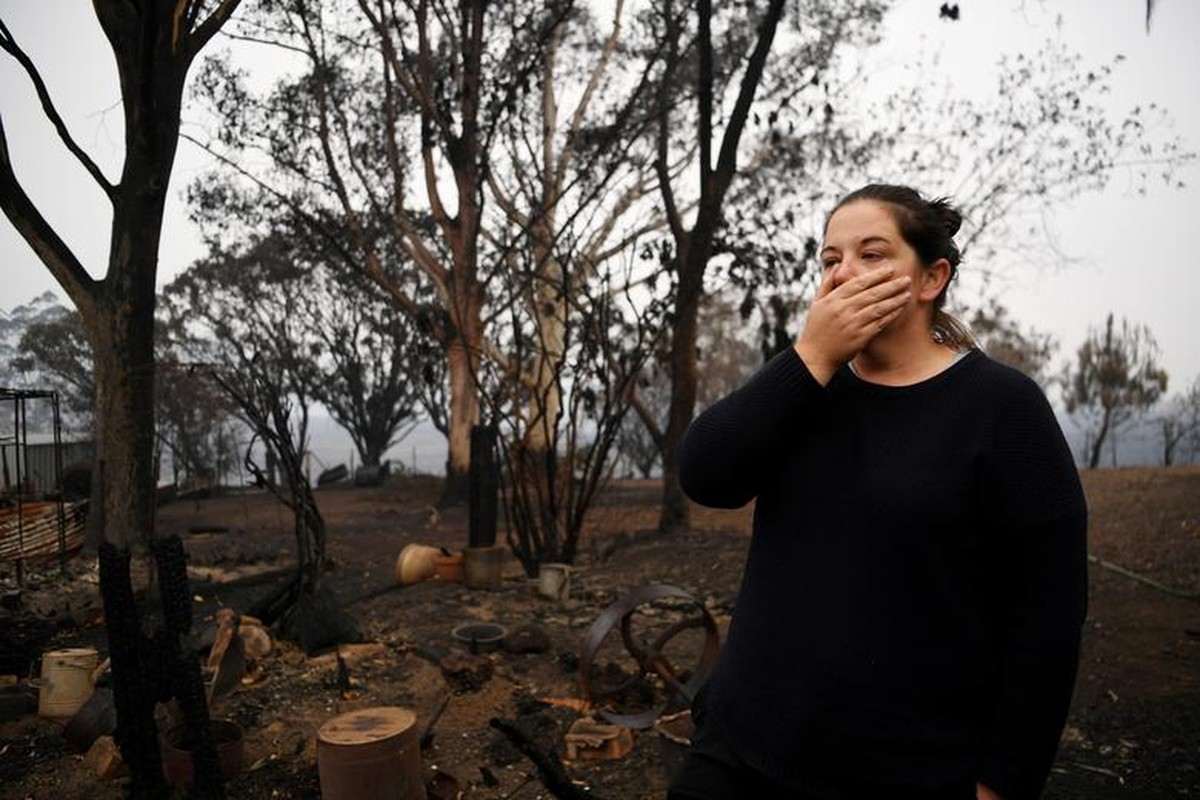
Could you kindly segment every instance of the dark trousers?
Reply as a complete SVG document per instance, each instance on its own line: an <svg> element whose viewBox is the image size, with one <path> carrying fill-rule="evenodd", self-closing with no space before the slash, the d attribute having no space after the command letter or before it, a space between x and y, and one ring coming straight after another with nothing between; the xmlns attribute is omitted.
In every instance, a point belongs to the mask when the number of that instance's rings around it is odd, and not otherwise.
<svg viewBox="0 0 1200 800"><path fill-rule="evenodd" d="M695 738L669 785L668 800L748 800L752 798L769 798L781 800L820 800L816 796L798 793L776 783L744 764L710 728L705 736Z"/></svg>
<svg viewBox="0 0 1200 800"><path fill-rule="evenodd" d="M771 780L743 762L711 723L705 707L706 685L697 694L692 704L692 716L694 727L691 745L669 783L668 800L748 800L752 798L769 798L781 800L821 800L818 796L794 791Z"/></svg>
<svg viewBox="0 0 1200 800"><path fill-rule="evenodd" d="M759 798L774 800L844 800L879 797L891 800L975 800L976 794L973 782L960 783L938 790L919 790L873 785L869 776L847 776L847 780L802 791L779 784L748 765L740 759L711 722L704 708L704 690L698 693L692 709L695 730L692 743L669 783L668 800L749 800Z"/></svg>

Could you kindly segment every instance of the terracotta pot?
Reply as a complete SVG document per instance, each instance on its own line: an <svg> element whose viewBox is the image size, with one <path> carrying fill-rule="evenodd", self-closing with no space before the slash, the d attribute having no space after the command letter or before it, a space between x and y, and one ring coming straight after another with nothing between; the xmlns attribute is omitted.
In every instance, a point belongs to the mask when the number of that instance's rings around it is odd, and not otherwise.
<svg viewBox="0 0 1200 800"><path fill-rule="evenodd" d="M451 582L462 582L464 578L463 556L460 552L448 555L442 554L434 558L435 574L438 579Z"/></svg>
<svg viewBox="0 0 1200 800"><path fill-rule="evenodd" d="M176 725L168 730L162 739L161 750L164 776L171 787L190 786L194 780L194 766L192 752L196 743L188 740L188 726ZM216 748L222 779L229 780L237 776L242 770L244 762L244 741L242 729L235 722L224 720L211 720L209 724L213 743Z"/></svg>

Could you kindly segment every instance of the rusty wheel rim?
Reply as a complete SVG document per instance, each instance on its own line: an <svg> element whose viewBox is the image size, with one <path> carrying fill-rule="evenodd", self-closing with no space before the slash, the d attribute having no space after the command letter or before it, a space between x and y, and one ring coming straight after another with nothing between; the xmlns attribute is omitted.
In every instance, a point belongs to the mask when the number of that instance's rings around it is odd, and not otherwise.
<svg viewBox="0 0 1200 800"><path fill-rule="evenodd" d="M583 697L596 707L598 714L611 723L637 729L650 728L675 696L690 704L696 692L708 677L715 663L719 650L719 635L715 621L702 604L684 590L667 585L649 585L628 593L608 606L593 623L584 639L579 666L579 678ZM699 609L699 616L689 616L673 623L657 635L652 642L644 642L634 634L632 619L639 606L665 599L685 600ZM614 628L619 628L621 639L626 651L634 660L637 670L633 676L613 686L601 688L594 679L593 670L595 657ZM609 710L602 706L608 699L619 694L637 681L644 680L651 675L659 677L667 687L667 697L646 710L630 714ZM699 658L686 683L680 677L682 671L662 652L671 639L684 632L701 628L706 633Z"/></svg>

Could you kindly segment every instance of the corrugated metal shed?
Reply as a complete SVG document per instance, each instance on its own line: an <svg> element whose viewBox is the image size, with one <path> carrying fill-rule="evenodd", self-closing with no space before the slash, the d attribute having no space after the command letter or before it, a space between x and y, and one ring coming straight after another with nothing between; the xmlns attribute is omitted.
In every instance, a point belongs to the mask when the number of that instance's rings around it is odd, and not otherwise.
<svg viewBox="0 0 1200 800"><path fill-rule="evenodd" d="M54 444L50 438L31 435L21 454L21 474L28 490L40 496L58 490L58 474L56 468ZM10 440L0 443L0 492L15 491L18 480L17 461L19 446ZM73 464L89 463L95 455L94 442L90 441L63 442L61 446L61 467L65 468Z"/></svg>

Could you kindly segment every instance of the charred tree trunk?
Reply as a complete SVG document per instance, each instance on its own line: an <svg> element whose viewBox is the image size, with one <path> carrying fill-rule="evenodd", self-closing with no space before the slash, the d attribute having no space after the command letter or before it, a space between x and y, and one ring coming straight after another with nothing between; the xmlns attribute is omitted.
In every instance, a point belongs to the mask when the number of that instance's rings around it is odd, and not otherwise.
<svg viewBox="0 0 1200 800"><path fill-rule="evenodd" d="M480 422L480 402L478 394L478 376L479 360L483 347L483 336L478 289L467 295L464 311L457 323L456 332L446 350L450 389L448 452L445 483L438 505L442 508L467 503L469 494L469 474L471 450L471 429Z"/></svg>
<svg viewBox="0 0 1200 800"><path fill-rule="evenodd" d="M736 173L736 154L784 7L784 0L770 0L760 19L755 46L747 61L734 106L719 144L715 141L713 126L715 82L711 0L699 0L696 9L698 24L699 66L697 85L699 174L700 193L695 223L690 230L684 228L669 176L668 163L670 120L668 92L659 95L659 139L656 166L663 200L676 248L674 263L678 276L670 358L672 388L668 423L663 440L664 484L659 533L674 533L688 525L688 505L679 482L677 458L682 438L693 417L697 390L697 323L704 276L721 219L723 200ZM668 69L676 65L679 54L673 51L668 59ZM666 16L672 17L669 3Z"/></svg>
<svg viewBox="0 0 1200 800"><path fill-rule="evenodd" d="M708 257L706 250L699 265L689 263L681 271L677 291L670 357L671 371L671 393L668 421L663 438L663 493L659 524L659 533L672 533L686 529L690 521L689 506L679 481L678 455L683 436L694 415L698 383L696 354L699 308L703 292L702 288L704 265Z"/></svg>
<svg viewBox="0 0 1200 800"><path fill-rule="evenodd" d="M100 581L106 614L125 621L136 620L132 589L128 585L127 560L134 545L146 545L153 535L155 488L153 473L154 324L156 272L163 210L177 145L183 87L192 60L234 11L240 0L222 0L208 11L195 0L130 0L120 3L97 2L93 7L117 63L124 116L125 157L120 180L113 184L71 136L46 90L41 74L5 28L0 24L0 46L21 64L32 80L44 110L66 148L92 177L113 206L107 274L101 279L93 278L28 196L16 176L0 124L0 207L68 294L80 314L92 346L96 379L97 456L93 490L94 531L110 546ZM131 710L122 725L149 725L146 733L124 737L122 747L131 769L132 796L161 796L162 777L157 755L143 752L154 725L145 719L141 671L137 655L126 650L127 657L113 660L114 698L118 707ZM119 635L132 637L135 631L126 623Z"/></svg>
<svg viewBox="0 0 1200 800"><path fill-rule="evenodd" d="M301 595L314 595L319 587L325 564L326 529L307 478L303 473L300 457L296 453L294 458L289 457L284 459L288 471L290 502L294 518L294 531L297 553L299 588Z"/></svg>
<svg viewBox="0 0 1200 800"><path fill-rule="evenodd" d="M387 446L387 433L372 430L372 435L364 440L357 448L362 466L380 466Z"/></svg>
<svg viewBox="0 0 1200 800"><path fill-rule="evenodd" d="M471 457L468 525L468 541L470 547L490 547L495 544L498 518L499 475L496 459L497 432L494 426L475 426L471 433Z"/></svg>
<svg viewBox="0 0 1200 800"><path fill-rule="evenodd" d="M325 565L326 528L304 469L301 451L307 428L306 413L302 411L298 446L291 427L292 409L280 396L286 391L283 387L265 382L248 392L243 389L255 383L255 376L226 376L214 371L214 378L238 405L264 446L266 462L280 470L280 481L276 482L253 457L254 441L247 448L244 463L257 482L265 487L292 512L297 564L295 574L256 604L247 612L269 624L283 618L285 633L292 635L292 612L300 599L317 595Z"/></svg>
<svg viewBox="0 0 1200 800"><path fill-rule="evenodd" d="M258 430L268 444L267 450L276 454L284 486L272 486L272 490L293 513L293 525L297 556L297 581L299 594L312 596L317 591L325 565L326 528L304 469L304 451L307 439L307 408L300 409L299 435L294 437L291 426L292 408L281 398L285 388L264 386L260 398L270 407L266 419L259 419Z"/></svg>
<svg viewBox="0 0 1200 800"><path fill-rule="evenodd" d="M1102 448L1108 436L1111 423L1111 419L1112 413L1111 409L1105 408L1100 428L1092 445L1088 463L1089 469L1096 469L1102 456Z"/></svg>
<svg viewBox="0 0 1200 800"><path fill-rule="evenodd" d="M94 307L84 317L93 351L96 388L96 464L92 484L92 508L96 521L88 531L126 550L137 542L147 542L153 533L155 505L153 467L154 414L153 399L154 371L153 344L154 284L146 291L133 280L131 286L114 292L107 285Z"/></svg>
<svg viewBox="0 0 1200 800"><path fill-rule="evenodd" d="M129 796L135 800L164 797L167 792L162 770L154 711L159 692L153 684L150 663L130 576L130 555L105 541L99 548L100 589L112 668L113 696L118 722L114 738L130 771Z"/></svg>

